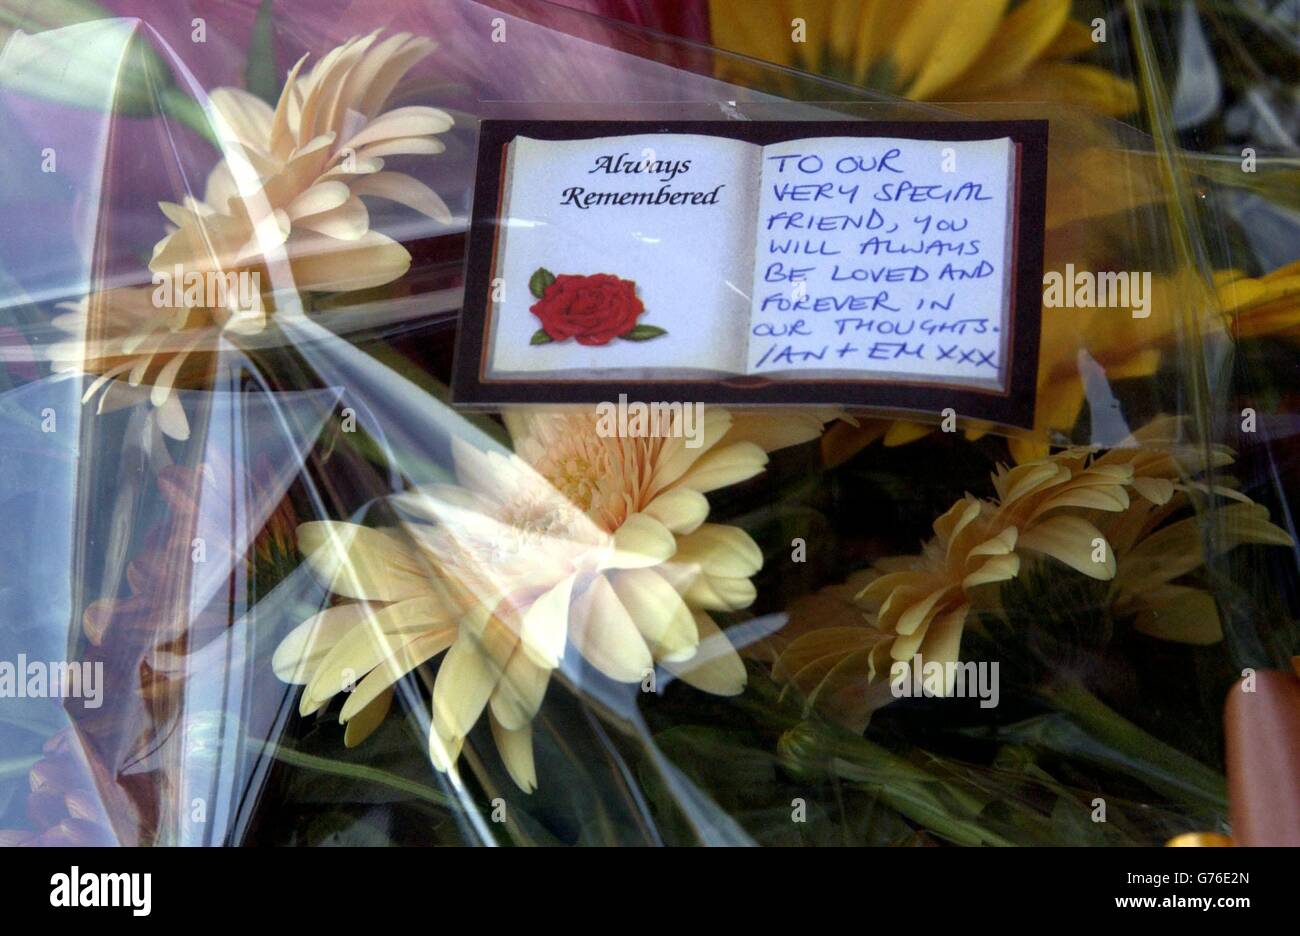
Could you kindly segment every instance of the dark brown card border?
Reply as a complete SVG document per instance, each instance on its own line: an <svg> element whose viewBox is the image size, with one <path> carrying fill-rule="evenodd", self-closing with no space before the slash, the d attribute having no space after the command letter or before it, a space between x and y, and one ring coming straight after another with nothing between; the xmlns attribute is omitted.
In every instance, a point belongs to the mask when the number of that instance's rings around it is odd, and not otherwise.
<svg viewBox="0 0 1300 936"><path fill-rule="evenodd" d="M937 414L949 406L962 416L1019 428L1033 427L1041 324L1041 291L1044 243L1048 124L1046 120L982 121L653 121L484 120L480 124L477 172L466 261L464 306L459 324L453 368L452 399L455 405L486 409L504 404L527 405L597 403L625 394L630 402L684 401L734 405L838 405L904 412ZM816 136L884 137L968 141L1009 137L1017 144L1017 184L1013 241L1008 377L1005 392L931 383L850 379L794 380L747 376L714 380L619 381L609 378L484 380L483 375L489 321L490 286L496 246L505 146L518 135L544 140L565 140L650 133L715 135L762 145Z"/></svg>

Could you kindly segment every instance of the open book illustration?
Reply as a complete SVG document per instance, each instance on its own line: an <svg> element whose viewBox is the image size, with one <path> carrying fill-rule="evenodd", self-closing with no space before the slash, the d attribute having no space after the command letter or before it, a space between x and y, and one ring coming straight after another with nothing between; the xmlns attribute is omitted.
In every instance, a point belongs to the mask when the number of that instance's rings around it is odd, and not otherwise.
<svg viewBox="0 0 1300 936"><path fill-rule="evenodd" d="M481 156L480 175L497 170L476 199L475 228L490 227L491 244L474 231L465 330L482 332L463 346L477 387L532 388L516 400L535 399L538 385L554 388L541 396L574 401L608 399L607 391L653 384L655 399L827 401L925 409L914 388L938 388L1005 399L1011 392L1015 358L1026 348L1016 337L1017 283L1027 270L1017 237L1024 234L1023 141L982 123L987 138L945 138L946 124L915 124L933 137L864 134L872 124L835 124L836 135L821 135L822 124L778 124L806 135L766 143L707 132L616 133L557 139L514 131ZM483 294L481 326L471 318ZM1037 253L1041 257L1041 193Z"/></svg>

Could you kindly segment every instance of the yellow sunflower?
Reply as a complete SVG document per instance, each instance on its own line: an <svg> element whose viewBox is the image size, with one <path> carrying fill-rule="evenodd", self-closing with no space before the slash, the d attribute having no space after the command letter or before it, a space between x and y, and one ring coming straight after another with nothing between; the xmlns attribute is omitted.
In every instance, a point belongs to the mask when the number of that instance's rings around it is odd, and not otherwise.
<svg viewBox="0 0 1300 936"><path fill-rule="evenodd" d="M1071 0L965 0L955 3L950 0L855 0L710 0L711 39L719 48L916 100L943 101L1051 101L1083 105L1106 115L1121 116L1135 111L1138 99L1133 84L1102 68L1074 60L1094 49L1090 27L1070 18ZM726 60L719 67L724 79L743 66Z"/></svg>

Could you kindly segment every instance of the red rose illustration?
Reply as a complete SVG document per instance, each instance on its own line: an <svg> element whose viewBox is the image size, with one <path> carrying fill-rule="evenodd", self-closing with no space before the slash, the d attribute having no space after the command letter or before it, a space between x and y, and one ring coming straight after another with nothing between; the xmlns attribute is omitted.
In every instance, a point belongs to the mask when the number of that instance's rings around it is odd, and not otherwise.
<svg viewBox="0 0 1300 936"><path fill-rule="evenodd" d="M530 282L530 290L540 298L529 310L541 321L541 328L531 343L538 344L575 338L579 344L591 346L603 345L618 337L634 340L644 340L664 334L662 329L637 325L637 319L645 311L643 302L636 296L636 283L610 274L552 276L548 271L539 269Z"/></svg>

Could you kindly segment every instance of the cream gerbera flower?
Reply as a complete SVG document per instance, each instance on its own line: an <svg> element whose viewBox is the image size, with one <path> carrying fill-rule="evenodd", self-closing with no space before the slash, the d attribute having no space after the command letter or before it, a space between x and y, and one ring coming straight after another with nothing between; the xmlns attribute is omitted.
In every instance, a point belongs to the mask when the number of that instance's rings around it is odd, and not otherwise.
<svg viewBox="0 0 1300 936"><path fill-rule="evenodd" d="M399 79L434 48L432 41L401 32L378 42L378 31L334 48L305 75L300 74L306 55L293 66L275 108L239 88L219 88L210 94L211 109L227 155L208 176L203 200L160 205L175 228L156 248L150 266L155 273L170 275L177 266L189 272L258 271L277 290L338 292L357 290L389 283L408 270L411 256L399 243L371 229L362 195L398 201L444 223L451 220L446 204L431 189L408 175L384 170L383 157L404 154L437 154L445 148L435 137L451 128L453 120L445 111L423 105L382 110ZM240 327L257 328L256 321Z"/></svg>
<svg viewBox="0 0 1300 936"><path fill-rule="evenodd" d="M201 384L213 371L212 357L224 336L261 332L276 298L308 291L345 292L387 284L407 272L412 257L400 243L370 228L369 215L361 195L398 201L442 222L451 220L446 205L429 187L405 174L384 170L383 156L440 153L445 148L436 136L452 127L452 118L441 110L416 105L383 112L384 104L406 72L433 49L433 42L401 32L380 41L374 32L332 50L306 74L300 74L306 56L292 68L275 109L243 90L219 87L210 94L210 113L226 154L208 176L204 198L160 205L172 227L154 249L151 265L156 286L108 290L62 306L54 326L69 336L48 351L56 372L98 374L86 394L86 401L102 389L101 411L140 396L129 389L144 386L166 436L188 438L188 419L171 389L179 383ZM192 302L186 289L199 282ZM172 287L160 293L160 280Z"/></svg>
<svg viewBox="0 0 1300 936"><path fill-rule="evenodd" d="M457 483L425 486L391 500L403 521L393 530L377 531L350 524L307 524L302 548L318 574L351 603L324 611L295 630L276 652L276 672L287 681L308 683L301 709L315 711L347 685L344 674L367 674L344 706L341 720L363 717L364 728L348 732L350 744L383 717L394 680L420 663L447 650L434 683L430 754L438 769L451 769L469 732L486 711L497 746L513 779L525 791L536 787L531 726L550 679L570 643L593 667L617 682L642 682L658 664L700 690L728 696L744 689L744 665L708 612L743 609L756 597L750 577L762 566L762 555L753 540L739 528L706 522L709 506L704 493L756 476L768 460L762 447L744 437L751 430L772 442L808 439L807 420L794 419L785 427L766 424L787 419L779 414L737 428L727 410L707 410L699 447L688 447L684 438L610 438L599 435L595 411L583 408L559 412L506 414L516 453L482 452L459 440L453 444Z"/></svg>

